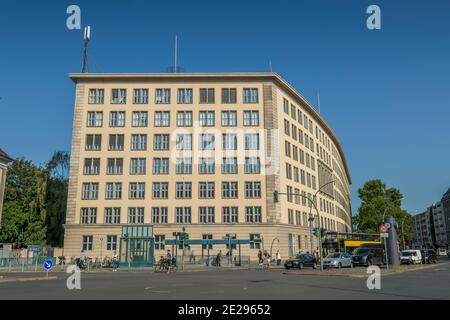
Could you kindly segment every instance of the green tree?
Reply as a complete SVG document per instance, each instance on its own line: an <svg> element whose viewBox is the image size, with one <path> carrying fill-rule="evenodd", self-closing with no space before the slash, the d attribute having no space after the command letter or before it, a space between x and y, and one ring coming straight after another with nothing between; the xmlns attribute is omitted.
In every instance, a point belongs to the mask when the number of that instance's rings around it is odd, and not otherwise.
<svg viewBox="0 0 450 320"><path fill-rule="evenodd" d="M30 161L21 158L12 162L8 171L5 189L5 196L0 233L0 242L14 243L21 247L30 244L45 244L45 227L46 209L47 173L45 170L36 166Z"/></svg>
<svg viewBox="0 0 450 320"><path fill-rule="evenodd" d="M385 218L392 216L398 224L397 233L400 241L402 241L404 236L405 242L411 241L413 236L412 220L410 215L406 211L401 209L402 200L403 196L399 190L395 188L386 188L386 185L380 180L370 180L365 183L363 187L358 190L358 194L362 204L358 210L358 214L353 218L353 222L356 227L357 232L362 233L379 233L379 225L383 219L383 214Z"/></svg>

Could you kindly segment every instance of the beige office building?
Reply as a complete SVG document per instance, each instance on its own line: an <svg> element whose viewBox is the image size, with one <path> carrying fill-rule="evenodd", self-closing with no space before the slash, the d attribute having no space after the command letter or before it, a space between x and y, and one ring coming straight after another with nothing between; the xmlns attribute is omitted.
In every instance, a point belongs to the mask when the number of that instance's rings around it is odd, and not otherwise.
<svg viewBox="0 0 450 320"><path fill-rule="evenodd" d="M66 256L77 256L83 248L92 257L111 255L114 249L119 250L122 225L152 225L156 257L171 247L165 244L165 240L174 239L173 232L181 232L183 226L191 239L221 239L228 234L251 242L241 247L242 254L256 260L258 248L279 251L284 259L300 250L307 251L317 248L315 238L311 249L310 208L307 200L316 194L321 226L331 231L351 232L351 214L349 189L351 179L342 147L333 131L316 110L290 85L276 73L225 73L187 74L71 74L70 78L76 83L76 92L64 250ZM214 245L211 253L226 252L226 245ZM279 202L274 202L273 191L292 194L279 196ZM192 249L200 256L202 245L193 245ZM313 211L314 227L318 224L317 214ZM319 186L327 185L318 193Z"/></svg>

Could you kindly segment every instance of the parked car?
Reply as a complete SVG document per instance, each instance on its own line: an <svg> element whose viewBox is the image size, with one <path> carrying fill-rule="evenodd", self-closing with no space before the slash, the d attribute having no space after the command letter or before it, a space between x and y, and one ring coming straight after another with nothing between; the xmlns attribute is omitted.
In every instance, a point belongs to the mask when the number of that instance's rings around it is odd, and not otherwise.
<svg viewBox="0 0 450 320"><path fill-rule="evenodd" d="M414 250L403 250L401 253L400 260L401 264L418 264L422 263L422 258L421 251L416 249Z"/></svg>
<svg viewBox="0 0 450 320"><path fill-rule="evenodd" d="M375 265L381 265L385 264L385 256L384 249L377 247L358 247L354 252L352 257L352 261L355 266L358 265L366 266Z"/></svg>
<svg viewBox="0 0 450 320"><path fill-rule="evenodd" d="M445 248L440 248L437 250L437 254L440 256L444 256L448 253L447 252Z"/></svg>
<svg viewBox="0 0 450 320"><path fill-rule="evenodd" d="M295 268L302 269L305 267L311 267L314 269L318 268L317 267L317 260L314 255L310 254L299 254L294 258L287 260L284 265L285 269Z"/></svg>
<svg viewBox="0 0 450 320"><path fill-rule="evenodd" d="M436 254L437 253L433 250L422 249L421 252L422 260L422 264L425 264L436 263L437 259Z"/></svg>
<svg viewBox="0 0 450 320"><path fill-rule="evenodd" d="M323 267L326 268L330 268L353 267L352 256L348 253L341 253L337 252L335 253L330 254L324 259L323 263Z"/></svg>

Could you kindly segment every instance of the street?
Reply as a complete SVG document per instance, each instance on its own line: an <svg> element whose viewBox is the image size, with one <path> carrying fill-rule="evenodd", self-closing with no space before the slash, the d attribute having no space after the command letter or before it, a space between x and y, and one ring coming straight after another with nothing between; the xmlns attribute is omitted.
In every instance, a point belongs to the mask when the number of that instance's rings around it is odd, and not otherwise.
<svg viewBox="0 0 450 320"><path fill-rule="evenodd" d="M259 270L220 270L216 269L194 272L181 272L170 274L137 271L133 272L122 271L118 272L81 273L81 290L68 290L66 286L67 274L60 272L54 272L50 274L55 279L35 281L16 281L8 282L4 280L16 277L31 277L37 274L26 275L2 273L3 280L0 279L0 299L117 299L180 299L198 300L221 299L227 300L274 299L279 300L302 299L348 299L352 300L365 299L450 299L450 259L442 258L437 265L427 265L420 269L381 275L381 290L369 290L366 285L367 276L353 277L332 275L332 271L324 274L299 271L286 272L282 269L265 271ZM42 272L39 277L46 276Z"/></svg>

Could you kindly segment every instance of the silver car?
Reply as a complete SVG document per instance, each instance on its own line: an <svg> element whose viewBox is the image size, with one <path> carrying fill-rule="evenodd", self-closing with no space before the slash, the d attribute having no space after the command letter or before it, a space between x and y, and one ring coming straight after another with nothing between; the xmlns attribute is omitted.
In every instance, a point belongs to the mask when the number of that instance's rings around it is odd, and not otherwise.
<svg viewBox="0 0 450 320"><path fill-rule="evenodd" d="M349 267L353 268L353 264L351 255L348 253L339 253L338 252L330 254L324 259L323 264L324 268L334 268Z"/></svg>

